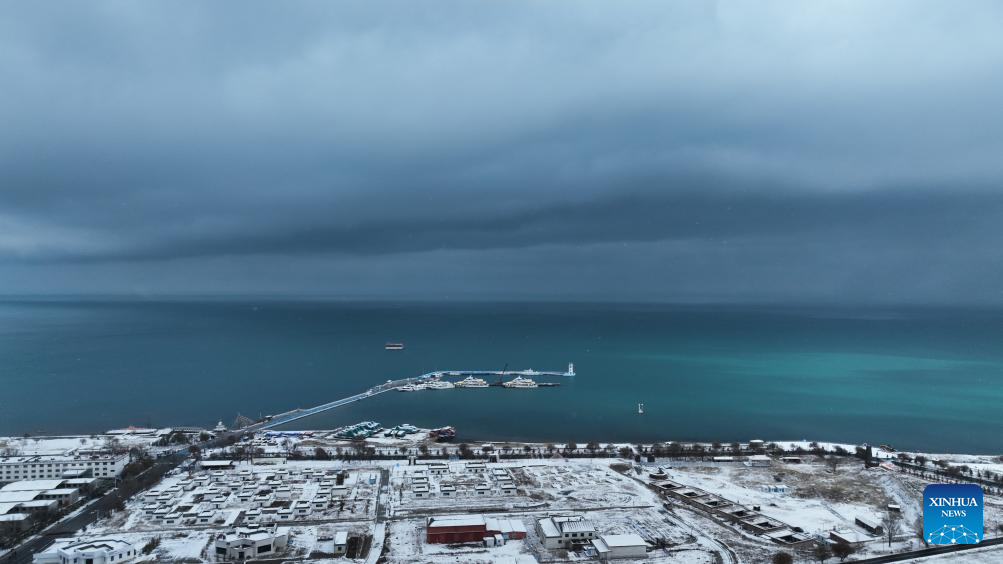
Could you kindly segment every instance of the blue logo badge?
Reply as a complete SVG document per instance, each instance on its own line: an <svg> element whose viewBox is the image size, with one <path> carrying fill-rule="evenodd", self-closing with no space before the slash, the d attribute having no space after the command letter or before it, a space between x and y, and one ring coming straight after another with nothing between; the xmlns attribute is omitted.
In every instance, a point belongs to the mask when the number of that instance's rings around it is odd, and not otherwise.
<svg viewBox="0 0 1003 564"><path fill-rule="evenodd" d="M971 484L931 484L924 489L923 534L927 543L932 545L975 544L982 540L983 530L983 491L980 486Z"/></svg>

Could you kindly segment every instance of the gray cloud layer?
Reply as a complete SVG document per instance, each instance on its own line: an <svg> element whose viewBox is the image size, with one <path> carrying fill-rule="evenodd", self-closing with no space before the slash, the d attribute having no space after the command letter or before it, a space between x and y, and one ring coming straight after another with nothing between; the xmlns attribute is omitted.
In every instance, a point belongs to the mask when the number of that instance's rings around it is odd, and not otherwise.
<svg viewBox="0 0 1003 564"><path fill-rule="evenodd" d="M99 2L55 5L4 4L0 23L0 292L272 292L421 297L581 297L591 299L1000 302L1003 278L998 242L1003 240L1003 120L998 101L1003 98L1003 6L993 2L857 2L809 4L793 2L475 3L165 3Z"/></svg>

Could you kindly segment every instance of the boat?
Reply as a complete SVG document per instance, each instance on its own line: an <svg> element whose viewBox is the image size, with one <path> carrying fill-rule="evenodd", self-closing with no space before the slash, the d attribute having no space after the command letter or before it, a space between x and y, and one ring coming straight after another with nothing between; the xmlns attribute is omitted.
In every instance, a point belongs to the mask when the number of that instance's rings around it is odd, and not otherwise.
<svg viewBox="0 0 1003 564"><path fill-rule="evenodd" d="M404 392L410 392L423 390L427 389L427 384L406 384L395 388L399 391Z"/></svg>
<svg viewBox="0 0 1003 564"><path fill-rule="evenodd" d="M434 429L429 432L429 436L435 440L440 442L445 441L450 441L454 439L456 435L455 428L451 427L442 427L444 428Z"/></svg>
<svg viewBox="0 0 1003 564"><path fill-rule="evenodd" d="M644 404L642 403L638 403L638 414L644 414Z"/></svg>
<svg viewBox="0 0 1003 564"><path fill-rule="evenodd" d="M426 389L435 390L450 389L454 388L454 384L451 382L443 380L435 380L424 385Z"/></svg>
<svg viewBox="0 0 1003 564"><path fill-rule="evenodd" d="M403 343L389 342L385 344L385 350L404 350L405 347Z"/></svg>
<svg viewBox="0 0 1003 564"><path fill-rule="evenodd" d="M487 381L483 379L474 377L470 376L453 384L457 387L478 388L485 388L490 386Z"/></svg>
<svg viewBox="0 0 1003 564"><path fill-rule="evenodd" d="M522 376L517 376L512 380L501 384L505 387L510 388L537 388L538 386L536 382L531 379L520 377Z"/></svg>

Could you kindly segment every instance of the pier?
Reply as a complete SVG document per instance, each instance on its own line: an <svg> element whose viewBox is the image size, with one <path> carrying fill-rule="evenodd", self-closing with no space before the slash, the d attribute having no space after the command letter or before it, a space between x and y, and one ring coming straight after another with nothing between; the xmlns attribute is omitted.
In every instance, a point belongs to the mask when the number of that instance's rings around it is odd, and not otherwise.
<svg viewBox="0 0 1003 564"><path fill-rule="evenodd" d="M430 372L416 377L388 381L372 387L361 393L313 407L304 409L298 408L288 412L273 416L267 420L250 425L241 429L243 431L255 431L269 429L333 409L383 393L394 390L402 386L444 377L491 376L501 377L518 376L575 377L574 363L569 363L567 371L563 372L553 371L539 371L531 369L519 370L443 370Z"/></svg>

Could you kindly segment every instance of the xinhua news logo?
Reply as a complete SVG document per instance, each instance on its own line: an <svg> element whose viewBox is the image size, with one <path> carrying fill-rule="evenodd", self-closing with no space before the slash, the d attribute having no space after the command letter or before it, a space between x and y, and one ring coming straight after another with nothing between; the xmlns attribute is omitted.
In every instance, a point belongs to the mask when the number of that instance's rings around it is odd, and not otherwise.
<svg viewBox="0 0 1003 564"><path fill-rule="evenodd" d="M976 544L982 540L983 530L983 492L981 486L970 484L932 484L924 488L923 535L929 545Z"/></svg>

